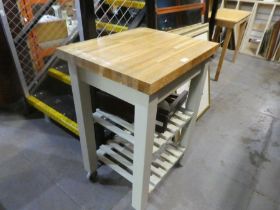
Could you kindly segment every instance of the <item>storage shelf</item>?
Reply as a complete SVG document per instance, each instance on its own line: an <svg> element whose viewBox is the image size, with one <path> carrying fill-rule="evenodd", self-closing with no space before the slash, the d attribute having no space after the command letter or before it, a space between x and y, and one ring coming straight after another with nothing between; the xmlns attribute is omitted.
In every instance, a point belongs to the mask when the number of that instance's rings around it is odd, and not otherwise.
<svg viewBox="0 0 280 210"><path fill-rule="evenodd" d="M107 165L126 179L131 182L133 181L133 145L118 137L116 137L112 140L109 140L106 145L101 145L97 153L99 160ZM184 147L175 146L171 144L167 144L165 148L158 155L152 162L151 167L150 183L149 188L149 192L152 192L155 188L163 179L174 166L182 157L184 153L185 149ZM157 144L155 140L154 145Z"/></svg>
<svg viewBox="0 0 280 210"><path fill-rule="evenodd" d="M102 111L98 109L97 109L95 113L93 113L93 117L95 121L116 134L122 138L126 140L132 144L134 144L134 125L125 121L122 119L116 116ZM181 130L191 119L194 113L190 112L186 112L186 114L182 112L183 107L181 110L176 111L173 116L172 116L168 122L166 131L162 133L155 133L155 137L156 141L158 141L162 139L167 142L177 142L180 135ZM155 153L156 152L160 149L155 149Z"/></svg>
<svg viewBox="0 0 280 210"><path fill-rule="evenodd" d="M97 152L99 160L127 179L128 181L133 182L133 161L134 141L134 137L133 133L134 129L134 125L125 121L117 116L107 113L97 109L93 116L95 122L100 124L106 128L117 134L112 140L108 140L106 144L101 145ZM153 155L151 169L149 192L152 192L154 189L180 159L184 155L185 148L177 145L177 144L173 142L178 142L182 128L193 118L193 112L189 112L183 113L183 108L179 108L170 119L167 125L167 130L162 133L155 133L152 151Z"/></svg>

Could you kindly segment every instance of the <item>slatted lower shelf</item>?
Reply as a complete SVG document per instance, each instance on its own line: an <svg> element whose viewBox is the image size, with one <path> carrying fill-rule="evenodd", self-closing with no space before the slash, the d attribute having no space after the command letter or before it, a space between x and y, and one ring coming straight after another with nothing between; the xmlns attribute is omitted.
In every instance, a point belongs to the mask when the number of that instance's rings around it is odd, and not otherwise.
<svg viewBox="0 0 280 210"><path fill-rule="evenodd" d="M133 145L126 141L118 137L114 139L108 141L106 145L101 145L97 153L99 160L100 160L129 181L132 182L133 180ZM149 188L149 192L152 192L155 188L160 182L168 173L172 168L180 159L184 155L185 148L168 144L167 144L164 150L159 154L157 158L152 161L151 168L150 183Z"/></svg>
<svg viewBox="0 0 280 210"><path fill-rule="evenodd" d="M134 125L123 120L116 116L97 109L93 116L95 122L100 124L111 131L117 134L112 140L107 141L107 144L101 145L97 152L100 161L104 163L129 181L133 183L133 168L134 134ZM193 112L183 112L183 109L177 110L168 122L166 131L162 133L154 133L153 156L151 170L149 190L151 193L153 190L167 174L183 155L185 148L179 146L175 146L174 142L177 143L182 129L193 117Z"/></svg>

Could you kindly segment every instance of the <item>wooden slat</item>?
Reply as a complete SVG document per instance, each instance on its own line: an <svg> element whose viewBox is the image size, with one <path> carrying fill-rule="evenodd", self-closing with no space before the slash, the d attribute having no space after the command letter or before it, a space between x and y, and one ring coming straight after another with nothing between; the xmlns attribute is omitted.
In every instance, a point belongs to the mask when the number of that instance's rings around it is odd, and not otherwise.
<svg viewBox="0 0 280 210"><path fill-rule="evenodd" d="M122 176L131 182L132 182L133 178L132 174L128 170L132 171L133 169L132 161L133 157L133 153L124 147L118 144L123 143L130 144L118 138L114 140L109 140L107 145L101 145L97 152L99 159L110 167ZM171 145L164 147L166 151L161 153L159 158L153 161L151 165L151 171L149 188L149 192L152 192L155 188L168 173L171 169L177 162L182 156L186 148L180 147L175 147ZM123 157L124 156L130 159L130 161ZM113 151L114 148L119 153ZM108 159L105 155L109 155ZM112 161L109 157L113 158Z"/></svg>
<svg viewBox="0 0 280 210"><path fill-rule="evenodd" d="M162 159L163 158L172 164L175 164L178 159L175 157L171 155L164 152L161 154Z"/></svg>
<svg viewBox="0 0 280 210"><path fill-rule="evenodd" d="M186 121L183 121L178 118L174 116L175 117L171 117L170 120L170 122L180 127L181 129L186 123Z"/></svg>
<svg viewBox="0 0 280 210"><path fill-rule="evenodd" d="M172 164L164 160L156 159L154 162L162 167L167 171L171 169L170 168L172 167Z"/></svg>
<svg viewBox="0 0 280 210"><path fill-rule="evenodd" d="M156 167L152 165L151 167L151 171L161 177L163 177L166 173L166 171L159 167Z"/></svg>
<svg viewBox="0 0 280 210"><path fill-rule="evenodd" d="M128 123L128 122L124 120L119 117L109 113L104 112L99 109L97 109L96 112L105 117L116 123L129 131L133 133L134 131L134 126L130 123Z"/></svg>
<svg viewBox="0 0 280 210"><path fill-rule="evenodd" d="M160 148L158 146L154 145L153 146L153 151L152 149L153 154L158 152Z"/></svg>
<svg viewBox="0 0 280 210"><path fill-rule="evenodd" d="M118 162L130 169L132 171L133 171L133 167L132 162L131 162L124 158L120 155L112 150L112 147L109 145L101 145L100 148L102 150L107 154L117 160L118 160Z"/></svg>
<svg viewBox="0 0 280 210"><path fill-rule="evenodd" d="M103 126L109 130L119 135L119 136L133 144L134 144L134 137L121 129L118 127L109 122L102 118L102 115L98 114L100 113L95 112L93 115L93 117L95 121Z"/></svg>
<svg viewBox="0 0 280 210"><path fill-rule="evenodd" d="M190 120L193 114L193 112L187 112L187 114L182 113L184 112L178 111L176 113L175 111L175 116L184 121L187 122Z"/></svg>
<svg viewBox="0 0 280 210"><path fill-rule="evenodd" d="M125 178L132 183L133 182L133 178L131 174L124 169L122 168L116 163L112 161L104 156L105 154L105 152L101 150L98 150L97 153L99 160L100 160L111 168L118 173L123 177Z"/></svg>
<svg viewBox="0 0 280 210"><path fill-rule="evenodd" d="M160 182L160 178L157 176L153 174L152 174L150 178L150 182L155 186Z"/></svg>
<svg viewBox="0 0 280 210"><path fill-rule="evenodd" d="M166 144L166 140L165 140L161 138L157 138L157 137L154 139L154 143L159 146L161 146L165 144Z"/></svg>
<svg viewBox="0 0 280 210"><path fill-rule="evenodd" d="M116 143L112 140L110 140L109 142L108 140L108 144L112 147L115 148L115 149L123 154L130 159L133 160L133 153L125 148L126 147L123 147Z"/></svg>
<svg viewBox="0 0 280 210"><path fill-rule="evenodd" d="M177 133L180 129L180 128L172 124L168 123L167 125L167 129L174 134L176 134L176 131Z"/></svg>
<svg viewBox="0 0 280 210"><path fill-rule="evenodd" d="M183 152L179 150L172 147L173 146L170 146L166 147L166 150L172 154L173 155L177 157L178 159L181 155L182 157L182 154Z"/></svg>
<svg viewBox="0 0 280 210"><path fill-rule="evenodd" d="M133 151L134 149L134 148L133 144L127 141L120 137L121 136L116 135L113 140L115 142L120 143L124 145L125 145L125 146L128 150Z"/></svg>
<svg viewBox="0 0 280 210"><path fill-rule="evenodd" d="M168 131L164 131L166 132L160 134L161 137L167 141L170 141L174 136L174 134Z"/></svg>

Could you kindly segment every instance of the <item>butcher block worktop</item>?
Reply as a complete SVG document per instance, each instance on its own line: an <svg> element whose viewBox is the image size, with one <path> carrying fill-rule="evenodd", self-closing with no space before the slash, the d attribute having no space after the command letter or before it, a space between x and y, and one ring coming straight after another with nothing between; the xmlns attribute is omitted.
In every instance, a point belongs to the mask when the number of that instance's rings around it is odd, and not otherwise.
<svg viewBox="0 0 280 210"><path fill-rule="evenodd" d="M73 44L57 48L57 56L65 60L71 60L79 67L96 73L110 79L150 95L155 93L165 86L208 58L216 52L219 44L212 42L194 39L178 35L146 28L140 28L112 35Z"/></svg>

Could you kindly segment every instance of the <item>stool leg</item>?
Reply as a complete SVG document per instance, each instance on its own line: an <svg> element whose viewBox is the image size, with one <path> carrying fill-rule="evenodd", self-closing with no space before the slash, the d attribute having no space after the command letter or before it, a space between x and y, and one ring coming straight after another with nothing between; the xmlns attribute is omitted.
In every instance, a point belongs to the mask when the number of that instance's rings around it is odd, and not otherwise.
<svg viewBox="0 0 280 210"><path fill-rule="evenodd" d="M213 80L218 81L221 70L225 55L227 48L229 44L232 32L232 29L227 28L226 36L224 42L221 54L218 65L215 76L215 79Z"/></svg>
<svg viewBox="0 0 280 210"><path fill-rule="evenodd" d="M244 22L239 25L238 38L235 51L234 52L233 60L231 61L235 62L236 60L237 55L239 51L240 47L245 31L247 23L247 21Z"/></svg>
<svg viewBox="0 0 280 210"><path fill-rule="evenodd" d="M134 138L135 136L133 163L133 179L132 202L132 206L137 210L144 210L146 206L149 192L150 172L152 157L152 151L154 139L155 123L156 119L157 105L157 100L149 101L149 97L147 96L147 102L136 103L135 108L135 123Z"/></svg>
<svg viewBox="0 0 280 210"><path fill-rule="evenodd" d="M96 148L95 137L94 127L92 113L91 99L90 92L90 88L87 84L80 80L78 75L77 68L74 63L71 61L67 63L70 72L71 78L71 83L74 100L75 108L77 119L79 130L80 141L82 153L84 167L88 174L88 179L95 178L91 176L96 174L97 164Z"/></svg>
<svg viewBox="0 0 280 210"><path fill-rule="evenodd" d="M219 39L218 39L220 35L221 31L221 27L220 26L217 26L216 25L214 34L213 39L214 42L219 42Z"/></svg>

